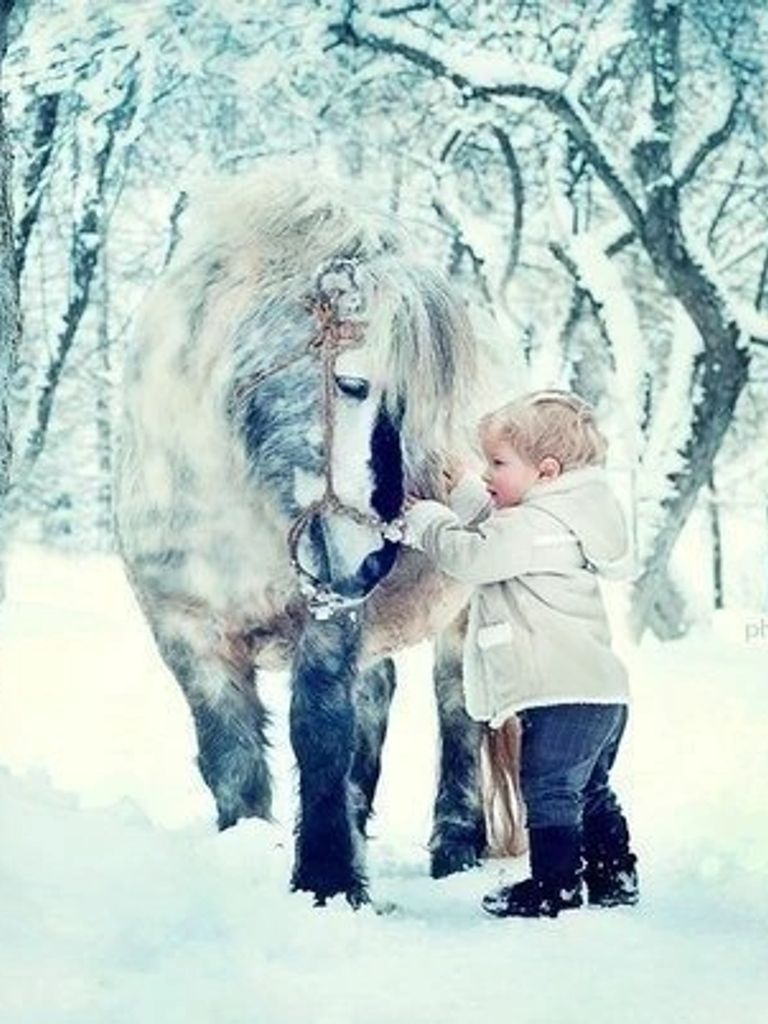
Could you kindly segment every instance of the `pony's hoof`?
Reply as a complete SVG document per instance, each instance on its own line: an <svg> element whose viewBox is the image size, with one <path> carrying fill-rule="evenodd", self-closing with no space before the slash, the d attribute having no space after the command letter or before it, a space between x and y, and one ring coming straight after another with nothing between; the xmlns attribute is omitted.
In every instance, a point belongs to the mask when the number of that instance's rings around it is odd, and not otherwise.
<svg viewBox="0 0 768 1024"><path fill-rule="evenodd" d="M345 893L344 894L346 901L353 910L358 910L367 905L372 905L372 902L366 889L354 889ZM315 893L313 905L316 907L324 907L328 903L329 895ZM337 892L334 896L341 895Z"/></svg>
<svg viewBox="0 0 768 1024"><path fill-rule="evenodd" d="M431 864L430 873L432 878L437 879L468 870L479 865L480 861L475 849L474 842L464 844L447 844L433 849L431 855Z"/></svg>
<svg viewBox="0 0 768 1024"><path fill-rule="evenodd" d="M319 907L325 906L329 899L342 894L353 909L357 910L371 902L365 882L359 879L355 879L344 884L339 881L329 882L312 881L295 875L291 883L291 891L305 891L311 893L314 897L314 906Z"/></svg>
<svg viewBox="0 0 768 1024"><path fill-rule="evenodd" d="M346 892L345 896L348 903L355 911L371 903L371 899L365 887L357 887L350 891Z"/></svg>

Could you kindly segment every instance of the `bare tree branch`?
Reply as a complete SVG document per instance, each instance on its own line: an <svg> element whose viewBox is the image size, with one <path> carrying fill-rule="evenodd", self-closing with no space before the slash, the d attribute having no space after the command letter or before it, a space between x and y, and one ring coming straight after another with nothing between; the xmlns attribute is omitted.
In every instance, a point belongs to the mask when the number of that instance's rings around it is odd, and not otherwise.
<svg viewBox="0 0 768 1024"><path fill-rule="evenodd" d="M467 240L458 221L437 200L433 200L432 206L438 216L449 229L452 237L452 254L449 271L452 275L457 273L463 256L466 255L470 260L475 278L482 293L487 302L491 304L492 298L483 268L485 260L477 254L472 246Z"/></svg>
<svg viewBox="0 0 768 1024"><path fill-rule="evenodd" d="M714 244L714 237L717 227L725 212L737 188L745 163L744 159L741 159L733 178L729 185L710 225L707 235L707 242L710 247Z"/></svg>
<svg viewBox="0 0 768 1024"><path fill-rule="evenodd" d="M170 215L169 236L168 246L163 263L163 267L167 266L171 259L181 237L179 225L180 220L188 205L189 197L187 191L181 190L178 195Z"/></svg>
<svg viewBox="0 0 768 1024"><path fill-rule="evenodd" d="M608 257L612 257L618 254L631 244L637 239L637 234L633 231L629 231L624 233L607 247L605 251Z"/></svg>
<svg viewBox="0 0 768 1024"><path fill-rule="evenodd" d="M762 265L755 301L755 308L759 311L762 307L768 285L768 250L767 248ZM761 342L765 344L768 342Z"/></svg>
<svg viewBox="0 0 768 1024"><path fill-rule="evenodd" d="M137 83L134 58L127 70L127 81L123 95L115 107L101 115L106 125L105 141L95 157L95 171L93 188L84 205L82 215L73 232L71 247L71 262L74 286L69 304L63 318L64 327L58 338L57 348L46 370L45 380L38 397L35 426L28 439L24 457L24 475L30 472L44 448L54 404L63 369L75 339L80 322L87 308L99 254L106 174L115 146L117 135L131 123L136 111Z"/></svg>
<svg viewBox="0 0 768 1024"><path fill-rule="evenodd" d="M548 247L553 256L565 269L574 282L576 292L567 323L571 320L571 316L578 318L580 304L577 297L583 302L584 298L588 300L610 359L613 360L612 341L603 314L603 304L593 293L583 280L577 265L560 243L551 242Z"/></svg>
<svg viewBox="0 0 768 1024"><path fill-rule="evenodd" d="M509 254L502 276L500 290L502 296L518 265L522 241L524 209L524 186L521 169L511 142L507 133L497 126L493 126L492 131L498 142L506 163L509 174L513 207L513 216Z"/></svg>
<svg viewBox="0 0 768 1024"><path fill-rule="evenodd" d="M426 10L433 6L432 0L419 0L419 2L413 3L400 7L387 9L380 12L379 16L382 18L390 18Z"/></svg>
<svg viewBox="0 0 768 1024"><path fill-rule="evenodd" d="M677 180L679 188L684 188L694 178L703 162L718 148L724 144L732 134L737 122L737 113L741 103L742 95L741 88L737 90L725 120L719 128L709 134L696 150L679 176Z"/></svg>
<svg viewBox="0 0 768 1024"><path fill-rule="evenodd" d="M33 135L33 154L23 180L24 189L27 200L27 206L19 221L16 249L16 258L19 276L23 274L26 261L26 252L33 228L38 220L44 192L43 187L43 180L52 157L60 102L60 93L51 93L39 97L36 106L35 128Z"/></svg>
<svg viewBox="0 0 768 1024"><path fill-rule="evenodd" d="M567 364L573 334L582 316L585 304L591 298L578 281L574 280L568 312L561 326L558 336L559 344L563 354L563 362Z"/></svg>
<svg viewBox="0 0 768 1024"><path fill-rule="evenodd" d="M452 150L454 149L457 143L462 136L462 133L460 129L456 129L446 143L439 155L439 162L446 162L447 158Z"/></svg>
<svg viewBox="0 0 768 1024"><path fill-rule="evenodd" d="M15 5L15 0L0 0L0 65L4 58L7 46L7 28L9 19Z"/></svg>

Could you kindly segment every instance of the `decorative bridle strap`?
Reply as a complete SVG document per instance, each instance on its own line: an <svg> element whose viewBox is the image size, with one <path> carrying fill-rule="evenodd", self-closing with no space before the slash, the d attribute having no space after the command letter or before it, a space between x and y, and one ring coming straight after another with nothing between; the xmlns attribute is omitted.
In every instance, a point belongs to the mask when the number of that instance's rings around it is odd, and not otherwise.
<svg viewBox="0 0 768 1024"><path fill-rule="evenodd" d="M335 364L340 353L363 344L365 321L340 318L337 305L343 293L340 289L323 289L323 278L330 273L345 272L354 285L355 264L349 260L331 262L318 276L315 291L305 299L305 307L315 320L317 328L304 348L276 365L255 373L236 389L233 399L238 405L246 401L264 381L310 355L319 356L322 376L322 421L325 456L323 494L303 510L292 522L287 535L287 542L291 564L308 594L325 595L327 601L332 597L329 588L303 566L298 558L298 547L304 530L312 519L326 511L347 517L359 525L367 526L379 532L386 539L400 539L402 524L385 522L380 517L362 512L343 502L335 492L331 457L335 426Z"/></svg>

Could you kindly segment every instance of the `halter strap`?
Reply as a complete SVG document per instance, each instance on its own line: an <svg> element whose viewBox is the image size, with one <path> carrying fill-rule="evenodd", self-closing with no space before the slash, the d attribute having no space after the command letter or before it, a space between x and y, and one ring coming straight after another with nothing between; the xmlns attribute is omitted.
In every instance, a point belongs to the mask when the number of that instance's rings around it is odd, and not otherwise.
<svg viewBox="0 0 768 1024"><path fill-rule="evenodd" d="M232 399L239 404L247 400L264 381L312 354L320 358L323 403L322 414L323 438L326 456L323 473L324 491L320 498L311 503L292 521L286 538L291 565L299 579L301 589L312 609L332 609L340 600L333 590L302 565L298 553L301 536L313 517L327 511L346 517L361 526L367 526L379 532L385 540L400 540L402 535L402 521L387 522L375 515L362 512L342 501L335 491L331 457L335 428L335 364L340 353L363 344L365 322L338 316L338 300L343 293L338 289L323 289L323 279L327 274L345 270L353 281L355 265L350 259L331 263L318 276L314 292L305 299L305 308L315 320L317 327L304 349L273 366L255 373L236 389Z"/></svg>

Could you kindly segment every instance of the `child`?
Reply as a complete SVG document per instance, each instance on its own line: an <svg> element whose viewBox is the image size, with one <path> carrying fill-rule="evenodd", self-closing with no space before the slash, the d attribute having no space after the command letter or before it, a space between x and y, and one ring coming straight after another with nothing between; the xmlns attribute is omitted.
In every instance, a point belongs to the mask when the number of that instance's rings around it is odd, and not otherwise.
<svg viewBox="0 0 768 1024"><path fill-rule="evenodd" d="M607 442L597 428L590 405L565 391L544 391L515 400L480 421L480 438L488 467L481 481L466 473L455 482L448 507L435 501L410 498L406 515L406 543L423 550L444 572L474 585L463 665L468 714L496 730L517 713L521 726L521 786L527 812L532 878L485 895L483 909L496 916L555 917L560 911L582 906L582 876L590 905L634 904L638 897L636 859L630 848L627 824L608 779L627 721L628 688L625 667L614 653L596 574L624 575L627 540L623 514L602 469Z"/></svg>

